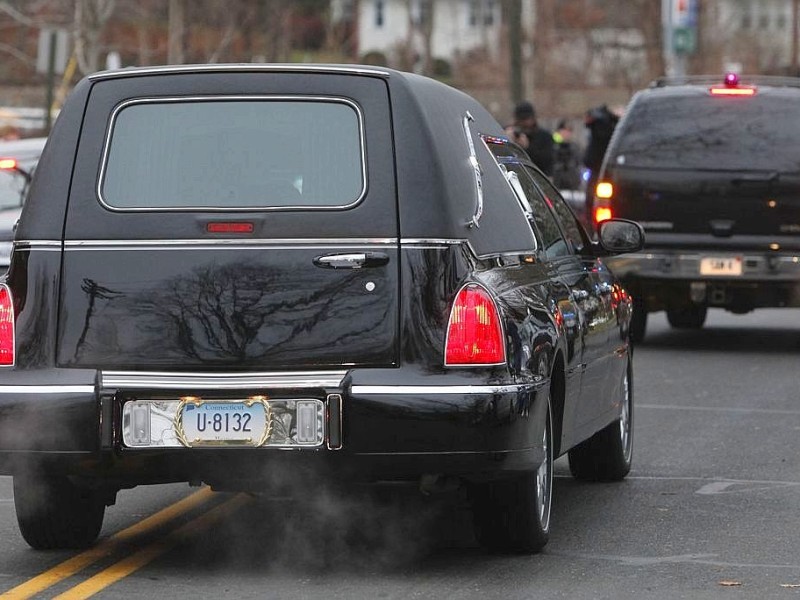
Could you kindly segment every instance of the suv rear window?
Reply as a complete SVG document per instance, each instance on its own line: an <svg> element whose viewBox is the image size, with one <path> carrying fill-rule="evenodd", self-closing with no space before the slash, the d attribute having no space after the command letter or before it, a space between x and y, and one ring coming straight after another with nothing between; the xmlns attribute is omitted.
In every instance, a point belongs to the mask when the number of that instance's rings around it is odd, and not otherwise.
<svg viewBox="0 0 800 600"><path fill-rule="evenodd" d="M800 171L800 93L796 90L771 90L769 95L759 93L751 97L713 97L706 93L690 96L654 92L632 106L610 157L610 165L655 168L675 168L701 170L763 170L786 172Z"/></svg>
<svg viewBox="0 0 800 600"><path fill-rule="evenodd" d="M298 208L318 209L347 208L360 200L366 189L361 117L355 105L343 99L216 98L137 100L123 104L112 115L98 189L100 200L109 208L123 210L188 210L192 209L243 210Z"/></svg>

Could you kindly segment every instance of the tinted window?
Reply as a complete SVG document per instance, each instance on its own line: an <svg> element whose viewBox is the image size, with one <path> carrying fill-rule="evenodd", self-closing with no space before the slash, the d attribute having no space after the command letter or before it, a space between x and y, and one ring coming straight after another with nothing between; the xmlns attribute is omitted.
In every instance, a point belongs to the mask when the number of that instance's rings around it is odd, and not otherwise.
<svg viewBox="0 0 800 600"><path fill-rule="evenodd" d="M136 102L121 108L113 119L107 158L100 186L101 199L111 207L123 209L167 209L208 208L241 209L288 207L326 208L350 206L359 200L365 188L359 115L351 105L336 101L271 100L202 100L162 102Z"/></svg>
<svg viewBox="0 0 800 600"><path fill-rule="evenodd" d="M548 178L539 172L533 169L528 169L530 175L545 195L548 202L557 216L568 239L576 252L581 252L588 244L588 237L580 224L555 187Z"/></svg>
<svg viewBox="0 0 800 600"><path fill-rule="evenodd" d="M713 97L707 93L691 96L670 94L668 90L653 92L651 96L641 98L631 109L618 136L609 164L637 167L686 168L715 170L726 169L761 169L788 172L800 170L800 95L797 90L773 90L750 97Z"/></svg>

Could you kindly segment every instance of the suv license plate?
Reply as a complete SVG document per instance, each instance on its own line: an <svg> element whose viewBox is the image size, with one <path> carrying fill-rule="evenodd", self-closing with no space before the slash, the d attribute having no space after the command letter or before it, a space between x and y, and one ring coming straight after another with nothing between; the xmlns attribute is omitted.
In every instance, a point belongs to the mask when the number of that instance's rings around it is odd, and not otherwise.
<svg viewBox="0 0 800 600"><path fill-rule="evenodd" d="M701 258L700 265L700 274L712 276L722 275L727 276L738 276L742 275L742 257L728 257L724 258L718 257Z"/></svg>

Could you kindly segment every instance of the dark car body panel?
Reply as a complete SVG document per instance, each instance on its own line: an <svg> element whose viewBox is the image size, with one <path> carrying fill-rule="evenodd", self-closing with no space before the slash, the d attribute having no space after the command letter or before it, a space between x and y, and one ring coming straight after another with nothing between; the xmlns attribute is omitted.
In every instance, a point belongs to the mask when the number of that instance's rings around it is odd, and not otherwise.
<svg viewBox="0 0 800 600"><path fill-rule="evenodd" d="M544 255L514 193L480 135L503 136L499 124L472 98L428 79L388 70L350 67L209 65L100 73L85 79L70 97L48 141L17 235L7 282L15 300L17 365L0 371L0 472L13 473L29 463L46 464L115 488L160 481L200 480L221 486L265 478L270 469L293 465L372 479L414 479L428 472L485 481L536 469L545 457L542 442L555 368L563 370L567 392L553 400L557 448L561 454L620 417L620 390L628 362L629 304L612 296L619 287L594 244L554 261ZM363 113L367 185L364 199L350 208L330 210L112 210L98 200L98 182L113 109L129 99L235 95L345 98ZM194 395L229 401L255 394L275 399L309 398L324 404L325 442L311 449L280 453L268 448L133 447L124 443L122 410L130 401L174 399ZM451 367L444 365L448 320L455 296L467 283L482 287L496 304L503 327L506 359L502 365ZM381 256L362 268L321 268L319 257L354 253ZM253 230L245 234L208 233L209 222L248 222ZM481 216L468 140L482 169L483 211Z"/></svg>

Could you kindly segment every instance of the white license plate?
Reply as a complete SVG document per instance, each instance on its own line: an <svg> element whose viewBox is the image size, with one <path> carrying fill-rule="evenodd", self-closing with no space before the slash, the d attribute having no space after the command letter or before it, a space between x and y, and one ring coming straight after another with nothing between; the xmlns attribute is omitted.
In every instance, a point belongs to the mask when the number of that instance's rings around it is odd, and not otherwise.
<svg viewBox="0 0 800 600"><path fill-rule="evenodd" d="M740 276L742 273L742 261L741 257L707 257L700 260L700 274L712 276L718 275L731 276Z"/></svg>
<svg viewBox="0 0 800 600"><path fill-rule="evenodd" d="M178 428L188 446L236 444L259 446L263 444L269 435L272 424L268 405L263 401L199 401L195 402L183 402L178 417L181 426Z"/></svg>

